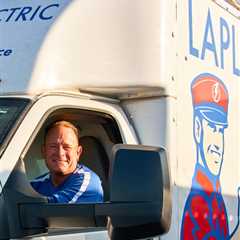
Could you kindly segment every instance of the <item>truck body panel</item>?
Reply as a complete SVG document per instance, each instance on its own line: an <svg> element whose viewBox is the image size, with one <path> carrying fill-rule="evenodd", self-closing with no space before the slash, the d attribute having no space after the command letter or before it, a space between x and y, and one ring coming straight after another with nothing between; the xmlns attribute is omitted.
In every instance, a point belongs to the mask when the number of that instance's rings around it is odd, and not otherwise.
<svg viewBox="0 0 240 240"><path fill-rule="evenodd" d="M215 143L220 149L222 162L217 177L221 187L219 194L223 197L226 209L227 224L229 229L229 237L233 232L239 221L238 205L239 169L237 160L239 155L238 147L239 143L238 125L239 119L239 96L238 92L239 86L239 59L240 49L237 43L239 36L239 19L230 12L231 6L222 4L220 5L213 1L209 1L199 2L190 0L178 5L178 16L179 20L177 29L179 38L178 45L177 106L177 174L178 198L179 234L182 240L186 238L183 228L184 221L184 208L187 204L187 199L191 192L191 187L195 189L197 170L197 164L203 157L199 156L201 151L204 156L206 161L216 161L210 151L214 151L212 147ZM198 106L203 107L209 104L214 104L218 107L223 98L226 104L225 112L227 119L227 124L222 133L221 145L206 129L202 130L207 137L203 138L203 144L197 142L197 126L196 119ZM195 208L194 214L199 215L198 223L198 228L202 228L202 224L206 224L212 231L214 236L214 226L208 222L213 218L210 216L208 221L201 217L202 212ZM198 88L197 84L201 85L204 81L208 81L211 79L218 79L211 89L205 84ZM205 216L216 214L213 206L205 210ZM212 123L218 125L217 120L214 114ZM225 95L219 88L225 87L227 92ZM216 239L224 239L223 235L215 235ZM233 239L239 239L238 234L232 234ZM209 176L210 182L214 182L214 176ZM209 151L204 144L209 144ZM204 169L206 169L206 163L203 163ZM204 170L203 173L210 172L209 170ZM206 183L207 179L202 182ZM203 196L198 193L198 196Z"/></svg>
<svg viewBox="0 0 240 240"><path fill-rule="evenodd" d="M4 189L18 163L24 163L28 180L32 179L45 170L39 149L41 145L43 131L47 124L58 119L65 118L78 124L83 138L96 138L106 152L105 156L111 164L112 146L120 143L161 147L167 151L167 164L170 170L171 189L165 189L170 197L166 199L172 203L171 210L170 229L160 239L239 239L240 197L239 147L240 137L238 131L239 113L239 97L240 55L239 4L235 1L213 0L182 0L166 1L154 0L150 2L145 0L119 1L96 0L88 1L52 0L47 2L39 0L29 3L20 0L12 1L3 0L0 9L0 32L4 33L0 41L0 105L2 98L16 97L29 99L31 103L8 136L1 149L0 170L0 191L4 196ZM85 239L107 239L106 232L91 232L85 229L79 229L79 235L66 228L67 234L53 233L39 238L50 239L58 237ZM0 209L4 209L4 200L0 199ZM0 221L5 225L4 215L0 215ZM154 233L149 232L149 237L155 237ZM87 139L87 147L92 148Z"/></svg>

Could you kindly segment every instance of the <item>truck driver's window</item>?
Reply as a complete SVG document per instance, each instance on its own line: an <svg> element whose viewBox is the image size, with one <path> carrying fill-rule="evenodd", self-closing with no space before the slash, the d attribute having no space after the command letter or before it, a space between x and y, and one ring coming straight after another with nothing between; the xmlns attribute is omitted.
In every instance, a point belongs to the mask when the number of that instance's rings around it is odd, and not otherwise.
<svg viewBox="0 0 240 240"><path fill-rule="evenodd" d="M70 122L79 129L80 137L80 144L83 150L79 160L79 164L85 166L96 174L100 178L103 191L104 201L107 201L109 197L109 185L108 181L109 159L110 154L113 144L122 142L120 134L116 123L113 118L105 114L87 111L86 110L68 109L61 109L52 113L42 125L41 128L33 139L26 152L24 159L27 175L30 181L35 181L36 178L40 176L45 176L42 174L49 172L48 168L46 166L41 150L43 144L46 127L57 121L64 120Z"/></svg>

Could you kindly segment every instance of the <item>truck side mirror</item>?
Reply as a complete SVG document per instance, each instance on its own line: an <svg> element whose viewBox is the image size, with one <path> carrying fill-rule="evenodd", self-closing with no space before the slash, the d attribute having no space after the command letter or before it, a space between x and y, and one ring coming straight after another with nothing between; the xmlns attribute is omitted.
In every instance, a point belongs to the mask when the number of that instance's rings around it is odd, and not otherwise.
<svg viewBox="0 0 240 240"><path fill-rule="evenodd" d="M165 233L169 230L171 219L171 203L169 170L167 162L166 153L163 148L157 148L138 145L127 145L119 144L114 146L111 166L110 171L110 203L113 204L120 205L121 213L113 212L109 214L108 231L109 235L112 240L129 239L136 239L156 236Z"/></svg>

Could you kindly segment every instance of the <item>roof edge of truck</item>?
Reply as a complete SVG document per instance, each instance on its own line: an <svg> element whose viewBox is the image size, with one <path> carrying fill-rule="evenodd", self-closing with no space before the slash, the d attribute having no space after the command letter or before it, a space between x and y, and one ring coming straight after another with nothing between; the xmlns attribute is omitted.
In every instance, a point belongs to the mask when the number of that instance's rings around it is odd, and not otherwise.
<svg viewBox="0 0 240 240"><path fill-rule="evenodd" d="M127 99L141 98L161 96L164 95L164 88L160 88L144 86L137 86L135 87L125 87L119 88L111 87L103 88L99 87L91 88L91 87L84 89L79 88L53 89L40 89L37 91L32 91L28 92L28 91L5 92L0 92L0 97L24 97L32 99L42 97L48 95L61 95L76 96L84 98L93 99L99 99L111 101L117 101Z"/></svg>

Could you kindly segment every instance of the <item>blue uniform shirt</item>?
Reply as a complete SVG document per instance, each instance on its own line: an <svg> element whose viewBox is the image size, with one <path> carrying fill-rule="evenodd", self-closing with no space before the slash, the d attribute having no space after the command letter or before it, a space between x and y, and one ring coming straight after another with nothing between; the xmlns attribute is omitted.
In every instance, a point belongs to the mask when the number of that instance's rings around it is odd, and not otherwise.
<svg viewBox="0 0 240 240"><path fill-rule="evenodd" d="M100 178L90 169L83 165L77 165L76 169L63 183L56 187L52 183L49 172L40 176L31 182L32 187L38 192L48 198L48 202L53 203L80 203L99 202L103 202L103 191Z"/></svg>

